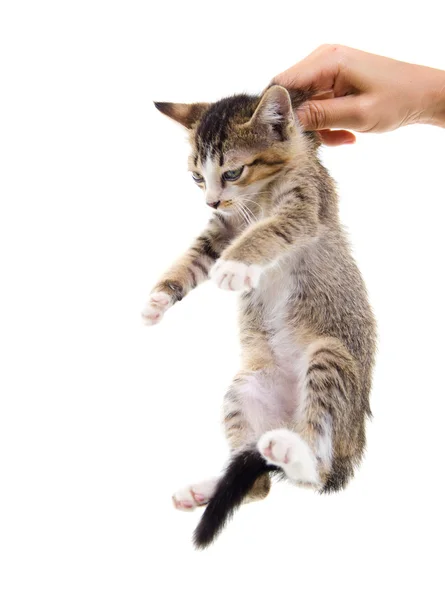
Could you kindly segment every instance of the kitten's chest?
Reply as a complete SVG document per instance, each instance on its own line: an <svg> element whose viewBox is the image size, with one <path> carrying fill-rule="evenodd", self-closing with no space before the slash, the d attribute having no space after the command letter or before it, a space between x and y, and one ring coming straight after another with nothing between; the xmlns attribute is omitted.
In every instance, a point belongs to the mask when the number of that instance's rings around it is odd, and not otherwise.
<svg viewBox="0 0 445 600"><path fill-rule="evenodd" d="M280 328L282 324L286 319L289 313L290 306L295 303L300 283L296 268L296 257L291 255L263 272L258 288L252 294L252 303L257 306L261 313L264 323L272 329Z"/></svg>
<svg viewBox="0 0 445 600"><path fill-rule="evenodd" d="M262 374L267 380L267 393L264 397L264 406L268 406L278 421L290 418L298 404L304 379L304 373L307 367L307 360L304 344L299 338L298 327L295 321L295 301L300 283L295 271L295 259L291 256L288 260L284 261L263 273L258 287L249 296L249 303L246 308L250 316L248 327L257 326L265 336L265 340L274 359L274 366L267 364L267 375ZM272 422L268 422L264 428L270 428Z"/></svg>
<svg viewBox="0 0 445 600"><path fill-rule="evenodd" d="M277 359L281 362L294 361L301 356L301 346L298 339L297 328L295 320L295 305L299 292L300 283L296 269L296 256L290 256L278 264L268 269L262 274L259 286L252 292L250 300L250 310L256 311L256 319L259 328L266 333L267 340Z"/></svg>

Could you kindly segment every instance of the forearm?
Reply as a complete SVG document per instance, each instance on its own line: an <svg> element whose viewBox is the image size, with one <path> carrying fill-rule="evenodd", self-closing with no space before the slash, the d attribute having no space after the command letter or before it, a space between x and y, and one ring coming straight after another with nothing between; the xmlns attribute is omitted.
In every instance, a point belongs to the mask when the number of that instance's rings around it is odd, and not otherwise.
<svg viewBox="0 0 445 600"><path fill-rule="evenodd" d="M431 73L431 89L429 95L429 103L428 108L425 112L425 116L426 118L424 122L430 123L441 127L445 127L445 71L442 71L434 69L430 69Z"/></svg>
<svg viewBox="0 0 445 600"><path fill-rule="evenodd" d="M398 90L399 94L399 103L403 108L403 97L408 104L408 111L409 115L404 119L403 124L430 124L442 127L445 127L445 71L424 66L401 63L405 66L406 72L404 78L405 86Z"/></svg>

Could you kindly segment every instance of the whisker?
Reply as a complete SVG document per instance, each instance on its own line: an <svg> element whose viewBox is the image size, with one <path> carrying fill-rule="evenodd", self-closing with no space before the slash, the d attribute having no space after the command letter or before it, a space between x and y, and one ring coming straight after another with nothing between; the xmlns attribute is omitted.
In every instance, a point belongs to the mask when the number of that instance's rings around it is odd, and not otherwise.
<svg viewBox="0 0 445 600"><path fill-rule="evenodd" d="M261 219L264 215L264 211L262 206L258 203L252 200L248 199L245 199L246 203L253 204L259 208L261 212ZM250 210L249 208L250 212L252 212L251 208Z"/></svg>
<svg viewBox="0 0 445 600"><path fill-rule="evenodd" d="M235 204L236 209L238 214L242 219L242 220L246 222L246 225L249 225L249 222L242 210L242 208L241 204Z"/></svg>
<svg viewBox="0 0 445 600"><path fill-rule="evenodd" d="M241 211L246 221L246 224L249 225L251 221L249 215L246 210L246 208L243 204L239 204L240 211Z"/></svg>
<svg viewBox="0 0 445 600"><path fill-rule="evenodd" d="M258 220L256 218L256 217L249 207L248 208L245 204L243 207L243 208L246 212L249 216L250 214L251 222Z"/></svg>

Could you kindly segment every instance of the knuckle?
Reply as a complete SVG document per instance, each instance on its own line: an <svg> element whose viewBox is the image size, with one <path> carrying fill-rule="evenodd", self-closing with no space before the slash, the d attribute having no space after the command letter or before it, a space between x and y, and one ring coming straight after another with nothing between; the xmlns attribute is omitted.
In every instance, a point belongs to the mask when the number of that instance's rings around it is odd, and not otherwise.
<svg viewBox="0 0 445 600"><path fill-rule="evenodd" d="M345 51L345 47L344 46L340 44L336 44L328 43L329 44L324 44L320 46L318 50L325 53L334 54L341 52L343 53Z"/></svg>
<svg viewBox="0 0 445 600"><path fill-rule="evenodd" d="M319 46L318 47L316 50L317 53L321 53L326 52L330 49L331 45L332 44L323 44Z"/></svg>
<svg viewBox="0 0 445 600"><path fill-rule="evenodd" d="M357 123L360 128L366 128L368 124L372 119L371 118L375 108L375 101L371 98L365 97L359 99L357 105L354 116Z"/></svg>
<svg viewBox="0 0 445 600"><path fill-rule="evenodd" d="M323 128L326 120L324 111L319 104L313 103L308 103L305 110L307 111L308 117L307 122L308 120L309 125L315 129L319 129Z"/></svg>

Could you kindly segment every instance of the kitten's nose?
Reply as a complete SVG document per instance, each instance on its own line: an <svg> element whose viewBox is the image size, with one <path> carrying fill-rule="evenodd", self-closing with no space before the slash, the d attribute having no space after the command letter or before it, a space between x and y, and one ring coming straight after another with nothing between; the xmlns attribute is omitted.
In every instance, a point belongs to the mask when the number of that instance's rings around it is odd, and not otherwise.
<svg viewBox="0 0 445 600"><path fill-rule="evenodd" d="M208 206L213 207L211 208L217 209L221 202L219 201L215 201L217 202L207 202Z"/></svg>

